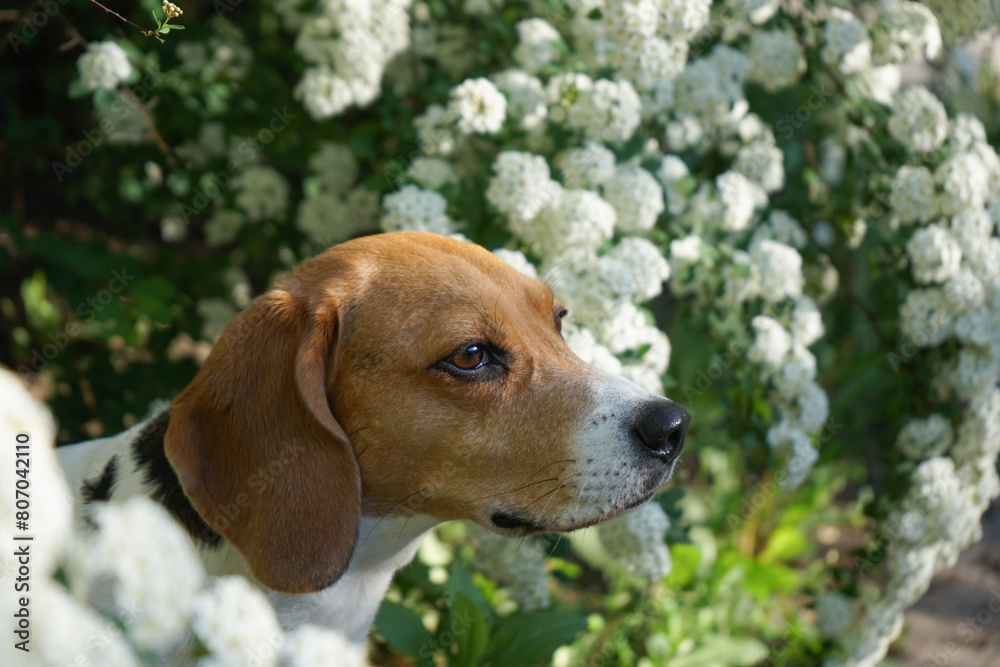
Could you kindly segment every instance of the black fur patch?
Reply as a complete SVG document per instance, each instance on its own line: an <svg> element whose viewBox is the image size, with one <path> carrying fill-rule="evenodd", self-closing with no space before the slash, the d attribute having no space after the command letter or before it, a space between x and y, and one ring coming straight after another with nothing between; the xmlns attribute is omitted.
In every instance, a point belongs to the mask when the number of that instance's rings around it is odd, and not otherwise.
<svg viewBox="0 0 1000 667"><path fill-rule="evenodd" d="M117 462L118 456L114 455L107 463L100 476L91 480L84 480L81 490L81 496L84 503L89 503L97 501L106 501L110 499L113 486L116 480Z"/></svg>
<svg viewBox="0 0 1000 667"><path fill-rule="evenodd" d="M164 448L164 441L170 417L170 410L164 410L150 421L140 432L132 446L136 464L136 472L143 474L144 481L151 486L150 497L162 504L189 533L196 542L209 546L221 546L221 536L209 526L197 512L184 493L176 473L167 459Z"/></svg>

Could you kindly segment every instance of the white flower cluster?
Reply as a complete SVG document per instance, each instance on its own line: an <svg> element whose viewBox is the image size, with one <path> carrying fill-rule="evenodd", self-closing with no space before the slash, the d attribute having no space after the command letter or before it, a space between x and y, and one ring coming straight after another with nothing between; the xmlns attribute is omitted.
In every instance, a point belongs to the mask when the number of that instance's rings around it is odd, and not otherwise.
<svg viewBox="0 0 1000 667"><path fill-rule="evenodd" d="M184 530L176 524L163 507L143 496L137 496L126 503L100 507L90 518L100 529L85 538L71 564L71 582L78 595L85 596L90 588L97 584L113 583L113 605L106 611L121 618L133 641L141 648L158 653L170 652L186 640L194 596L202 586L205 577L200 560Z"/></svg>
<svg viewBox="0 0 1000 667"><path fill-rule="evenodd" d="M43 612L31 615L31 656L40 665L96 664L118 667L195 661L193 633L210 654L200 653L200 665L260 664L264 667L330 665L361 667L367 663L363 650L333 630L307 627L285 636L265 595L241 576L208 581L190 537L161 506L143 495L92 507L87 519L73 526L74 503L52 448L54 426L44 407L28 395L14 374L0 369L0 394L6 399L0 407L0 435L13 444L24 439L17 434L29 434L32 491L31 526L35 538L44 541L46 549L32 552L31 608ZM12 493L0 499L0 536L9 541L17 510ZM20 566L12 549L0 553L0 577L11 581ZM23 654L10 640L0 645L0 664L23 664ZM8 619L15 619L17 596L0 598L0 612ZM14 489L15 466L2 467L2 480ZM60 563L70 590L53 577Z"/></svg>
<svg viewBox="0 0 1000 667"><path fill-rule="evenodd" d="M88 90L94 90L103 89L112 90L131 75L133 70L126 53L117 43L109 41L91 42L84 53L79 57L77 64L84 87Z"/></svg>
<svg viewBox="0 0 1000 667"><path fill-rule="evenodd" d="M386 195L383 199L384 214L381 222L384 232L405 230L429 232L445 235L453 233L453 223L446 213L447 201L437 192L422 189L408 184L398 191Z"/></svg>
<svg viewBox="0 0 1000 667"><path fill-rule="evenodd" d="M934 150L944 143L948 132L948 120L947 113L942 103L928 90L922 86L913 86L902 91L896 95L893 105L893 114L888 126L890 133L902 143L915 152L924 152Z"/></svg>
<svg viewBox="0 0 1000 667"><path fill-rule="evenodd" d="M681 0L607 0L602 8L600 26L587 25L583 19L577 23L578 39L606 44L611 64L620 68L621 75L633 82L640 90L649 91L676 77L683 70L688 52L688 41L708 24L711 2L707 0L688 2Z"/></svg>
<svg viewBox="0 0 1000 667"><path fill-rule="evenodd" d="M537 18L531 18L519 22L516 27L518 34L518 44L515 48L513 54L514 59L529 73L538 73L557 57L560 38L559 32L543 19Z"/></svg>
<svg viewBox="0 0 1000 667"><path fill-rule="evenodd" d="M866 25L850 11L834 6L830 11L830 17L825 26L825 44L822 50L823 61L835 67L845 75L856 74L866 69L870 65L872 54L872 44Z"/></svg>
<svg viewBox="0 0 1000 667"><path fill-rule="evenodd" d="M806 70L806 63L804 50L794 35L785 31L756 32L751 39L748 55L750 60L748 78L772 93L796 83Z"/></svg>
<svg viewBox="0 0 1000 667"><path fill-rule="evenodd" d="M669 517L657 502L647 502L626 515L598 527L598 532L602 544L608 553L622 563L627 571L657 583L672 571L672 559L665 537L670 525Z"/></svg>
<svg viewBox="0 0 1000 667"><path fill-rule="evenodd" d="M233 180L233 186L236 191L235 202L250 221L279 220L284 216L288 204L289 190L286 180L273 168L260 165L251 165Z"/></svg>
<svg viewBox="0 0 1000 667"><path fill-rule="evenodd" d="M546 552L534 538L527 538L523 540L505 538L497 535L475 524L468 523L467 536L475 548L476 555L474 566L488 576L510 590L511 598L525 611L531 611L548 607L551 601L545 564Z"/></svg>
<svg viewBox="0 0 1000 667"><path fill-rule="evenodd" d="M881 592L870 592L864 599L865 612L842 641L847 661L829 661L826 665L874 665L884 657L889 644L902 630L902 612L925 592L937 571L954 564L960 551L980 537L980 517L991 501L1000 495L1000 479L995 472L1000 443L1000 342L995 333L1000 325L1000 239L988 211L989 195L1000 187L997 152L987 144L979 122L965 115L947 121L937 99L926 91L913 93L910 103L897 101L893 120L904 116L892 133L916 150L940 146L947 139L954 153L931 157L938 162L936 169L902 166L895 176L891 198L895 222L918 225L905 247L914 281L921 286L909 291L899 309L900 329L910 345L936 355L937 373L931 380L935 400L947 401L953 397L966 404L956 425L939 412L906 422L895 440L898 452L919 464L911 476L909 493L882 526L889 542L890 580ZM957 344L950 350L940 346L951 339ZM900 106L911 107L900 115Z"/></svg>
<svg viewBox="0 0 1000 667"><path fill-rule="evenodd" d="M505 121L507 104L506 99L493 83L485 78L467 79L452 91L447 113L453 118L459 132L466 134L487 134L499 131Z"/></svg>
<svg viewBox="0 0 1000 667"><path fill-rule="evenodd" d="M296 51L312 66L305 71L295 91L310 115L319 120L338 115L352 105L365 106L371 103L381 91L381 78L388 62L409 45L409 0L325 0L301 25L295 44Z"/></svg>
<svg viewBox="0 0 1000 667"><path fill-rule="evenodd" d="M883 28L875 30L873 61L878 65L903 63L908 61L924 59L935 60L942 54L942 39L937 19L927 6L908 0L882 0L879 7Z"/></svg>

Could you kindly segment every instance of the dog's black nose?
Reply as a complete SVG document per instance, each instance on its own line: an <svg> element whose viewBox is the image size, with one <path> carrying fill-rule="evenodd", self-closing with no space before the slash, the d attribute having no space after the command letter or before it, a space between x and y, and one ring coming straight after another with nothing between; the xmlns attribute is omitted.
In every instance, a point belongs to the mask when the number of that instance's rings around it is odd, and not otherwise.
<svg viewBox="0 0 1000 667"><path fill-rule="evenodd" d="M642 408L633 430L639 441L651 455L667 463L673 462L682 452L685 438L691 416L683 407L671 401L661 400L648 403Z"/></svg>

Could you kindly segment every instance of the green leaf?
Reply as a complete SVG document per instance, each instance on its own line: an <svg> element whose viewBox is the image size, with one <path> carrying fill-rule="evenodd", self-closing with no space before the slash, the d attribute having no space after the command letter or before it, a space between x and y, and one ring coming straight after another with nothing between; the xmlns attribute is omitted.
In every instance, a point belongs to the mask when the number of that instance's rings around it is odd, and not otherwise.
<svg viewBox="0 0 1000 667"><path fill-rule="evenodd" d="M380 607L375 619L375 630L396 650L406 655L426 662L430 656L430 649L433 645L433 640L430 632L426 629L417 613L401 604L385 600Z"/></svg>
<svg viewBox="0 0 1000 667"><path fill-rule="evenodd" d="M572 641L577 634L583 630L586 624L586 616L572 612L553 610L544 610L513 616L500 623L495 630L486 654L482 660L483 664L488 663L496 667L511 665L523 666L538 660L548 660L557 648Z"/></svg>
<svg viewBox="0 0 1000 667"><path fill-rule="evenodd" d="M803 553L810 546L807 538L799 529L792 527L782 527L777 529L772 533L764 550L758 557L759 562L768 564L781 561L788 561Z"/></svg>
<svg viewBox="0 0 1000 667"><path fill-rule="evenodd" d="M170 27L174 30L184 30L185 28L184 26L178 25L171 25Z"/></svg>
<svg viewBox="0 0 1000 667"><path fill-rule="evenodd" d="M168 34L171 30L171 26L164 25L159 28L158 29L158 33L163 34Z"/></svg>
<svg viewBox="0 0 1000 667"><path fill-rule="evenodd" d="M670 588L683 588L690 584L694 578L701 559L700 551L696 545L690 544L670 544L670 551L673 564L670 575L666 578L664 584Z"/></svg>
<svg viewBox="0 0 1000 667"><path fill-rule="evenodd" d="M479 659L485 651L489 640L489 626L487 617L479 606L463 593L459 592L454 595L451 611L451 620L449 630L455 635L458 651L457 659L453 663L458 667L475 667L478 663Z"/></svg>
<svg viewBox="0 0 1000 667"><path fill-rule="evenodd" d="M783 565L758 563L754 560L745 564L744 584L748 592L763 603L776 593L787 593L795 591L800 585L800 577L797 572Z"/></svg>
<svg viewBox="0 0 1000 667"><path fill-rule="evenodd" d="M765 659L768 653L767 647L758 640L751 638L737 638L722 636L705 636L704 645L685 656L674 658L669 661L670 667L703 667L708 665L749 667L758 663Z"/></svg>

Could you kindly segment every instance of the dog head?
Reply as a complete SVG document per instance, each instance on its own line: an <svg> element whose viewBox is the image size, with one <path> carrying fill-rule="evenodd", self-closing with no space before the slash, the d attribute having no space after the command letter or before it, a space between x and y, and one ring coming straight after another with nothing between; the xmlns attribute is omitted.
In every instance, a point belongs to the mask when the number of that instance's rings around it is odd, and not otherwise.
<svg viewBox="0 0 1000 667"><path fill-rule="evenodd" d="M278 591L298 593L324 589L347 570L362 515L425 514L440 520L469 519L506 536L572 530L604 521L649 499L670 473L682 449L690 415L680 406L582 362L567 346L560 333L564 308L544 283L524 276L489 252L470 243L424 233L401 232L358 239L333 248L304 264L228 324L196 379L174 402L164 447L187 495L202 517L240 550L261 582ZM276 459L290 461L235 519L220 527L212 518L246 488L252 476Z"/></svg>

